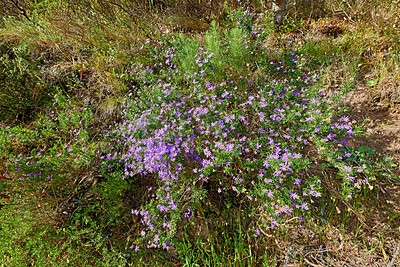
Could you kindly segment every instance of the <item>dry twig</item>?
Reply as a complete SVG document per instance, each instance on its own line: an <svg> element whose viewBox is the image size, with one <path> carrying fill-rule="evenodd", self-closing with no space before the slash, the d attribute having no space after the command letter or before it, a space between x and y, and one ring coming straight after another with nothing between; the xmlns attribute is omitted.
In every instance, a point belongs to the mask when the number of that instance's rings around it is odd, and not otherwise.
<svg viewBox="0 0 400 267"><path fill-rule="evenodd" d="M395 262L398 255L400 251L400 243L399 243L395 252L393 256L393 258L391 262L386 266L388 267L392 267Z"/></svg>

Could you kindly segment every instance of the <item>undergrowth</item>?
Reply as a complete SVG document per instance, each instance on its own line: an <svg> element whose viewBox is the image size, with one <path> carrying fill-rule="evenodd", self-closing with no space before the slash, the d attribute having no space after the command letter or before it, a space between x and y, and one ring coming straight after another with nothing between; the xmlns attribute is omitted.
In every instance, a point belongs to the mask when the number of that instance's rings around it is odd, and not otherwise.
<svg viewBox="0 0 400 267"><path fill-rule="evenodd" d="M368 135L362 123L352 120L342 102L343 96L358 87L362 74L370 73L365 82L370 88L398 81L393 71L398 67L398 55L389 53L397 48L392 30L381 26L369 32L348 24L336 26L345 30L320 41L311 38L305 44L268 46L265 42L279 36L278 43L299 28L314 27L318 30L318 21L310 24L291 13L286 25L277 28L270 13L251 13L249 7L262 7L260 1L225 6L226 18L211 12L201 20L209 30L197 34L198 28L177 27L162 15L162 10L176 10L176 3L163 1L135 2L118 5L111 1L49 1L37 3L20 2L20 9L6 1L1 16L0 36L4 37L0 47L0 157L1 205L0 256L5 266L63 266L159 266L180 264L186 266L273 266L293 260L305 265L309 251L297 252L296 246L299 242L320 250L322 245L311 244L315 234L322 240L333 233L339 236L343 246L343 235L349 222L368 228L369 220L362 215L365 205L377 206L380 191L389 189L400 182L395 173L398 166L388 157L378 157L372 148L354 146L357 137ZM379 34L387 43L369 54L365 39L374 39ZM363 16L354 2L351 7L342 7L351 21ZM385 211L390 210L387 226L392 227L398 219L397 207L385 205ZM133 7L143 14L143 22L128 10ZM395 94L379 95L394 104ZM324 33L329 19L322 22L319 30ZM368 248L385 251L382 244ZM73 3L77 6L74 13L69 8ZM378 3L372 2L373 8L379 9Z"/></svg>

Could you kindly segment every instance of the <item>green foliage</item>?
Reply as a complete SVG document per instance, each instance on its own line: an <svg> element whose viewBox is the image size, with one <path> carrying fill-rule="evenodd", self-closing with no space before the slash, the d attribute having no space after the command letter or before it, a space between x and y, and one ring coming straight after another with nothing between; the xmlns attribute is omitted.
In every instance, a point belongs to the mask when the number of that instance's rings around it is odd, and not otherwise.
<svg viewBox="0 0 400 267"><path fill-rule="evenodd" d="M240 230L233 236L234 237L226 235L221 239L219 243L205 243L204 241L197 237L194 242L189 241L186 235L185 240L178 244L177 247L180 252L180 256L184 263L184 266L250 266L256 264L257 260L256 255L252 253L251 246L248 246L248 240L244 240L245 233Z"/></svg>
<svg viewBox="0 0 400 267"><path fill-rule="evenodd" d="M21 194L16 194L12 196L12 203L6 205L0 211L0 219L2 223L0 235L0 262L6 266L69 266L126 266L127 259L113 248L114 240L109 236L101 234L101 228L92 221L88 222L88 227L84 228L78 228L74 225L67 227L57 227L51 220L49 215L54 213L48 203L44 203L34 196L30 195L34 192L39 194L34 187Z"/></svg>
<svg viewBox="0 0 400 267"><path fill-rule="evenodd" d="M217 223L207 222L205 227L212 227L213 231L208 235L206 239L192 233L184 232L182 240L176 244L179 254L184 266L273 266L274 256L269 255L268 246L264 246L264 240L262 236L255 239L247 229L249 222L244 210L240 211L234 208L227 207L221 215L224 219Z"/></svg>
<svg viewBox="0 0 400 267"><path fill-rule="evenodd" d="M0 121L7 122L19 121L28 122L33 119L36 113L51 100L50 94L53 90L51 86L43 80L40 74L40 65L41 59L39 58L32 60L32 52L27 45L13 45L2 43L0 47Z"/></svg>
<svg viewBox="0 0 400 267"><path fill-rule="evenodd" d="M362 186L362 179L366 179L369 181L366 184L370 189L379 187L379 183L386 180L398 181L398 177L393 172L396 166L393 162L392 159L386 156L382 157L377 156L374 149L366 147L359 147L355 149L345 146L340 150L331 154L329 163L339 170L337 176L349 185L343 188L344 197L347 197L358 191L359 192L363 191L368 192L369 190ZM354 187L350 186L350 179L358 181ZM360 173L364 173L361 177Z"/></svg>
<svg viewBox="0 0 400 267"><path fill-rule="evenodd" d="M92 171L96 156L96 146L89 132L91 131L92 113L90 109L83 107L67 98L59 91L54 98L53 106L44 114L40 114L36 120L28 126L0 126L1 161L6 165L7 171L4 176L11 182L1 184L8 190L21 187L26 183L29 187L28 193L37 194L42 188L58 201L59 196L66 195L73 196L72 202L68 205L73 209L67 212L69 219L58 227L40 221L34 216L35 212L30 210L34 208L36 204L21 198L25 205L21 205L21 209L26 211L24 216L18 216L18 220L12 221L6 221L9 227L20 230L11 231L0 241L6 244L4 240L9 239L9 249L0 250L1 257L13 265L19 261L32 264L36 266L50 266L65 254L69 254L67 264L81 265L88 262L94 266L126 266L126 258L120 254L124 249L124 244L102 233L109 232L112 228L126 223L121 218L121 193L127 186L118 179L110 180L99 188L99 195L95 192L90 193L104 198L103 202L96 202L102 198L95 200L88 194L83 194L87 189L78 188L77 183L85 173ZM10 209L1 209L0 215L10 219ZM56 246L50 244L60 239L65 241ZM27 242L19 245L20 236L26 238ZM49 208L59 209L53 201ZM36 216L47 216L39 211ZM77 195L76 191L84 192ZM18 205L15 200L12 205Z"/></svg>
<svg viewBox="0 0 400 267"><path fill-rule="evenodd" d="M55 96L53 109L48 111L47 114L41 114L37 120L32 123L28 128L21 125L12 127L2 125L0 128L0 136L1 154L7 168L10 179L24 181L41 181L46 180L50 183L62 187L73 180L72 173L78 173L84 170L90 166L95 154L94 148L89 135L89 126L91 119L91 110L73 105L71 100L67 100L60 92Z"/></svg>
<svg viewBox="0 0 400 267"><path fill-rule="evenodd" d="M16 212L11 205L0 210L0 218L2 222L2 230L0 236L0 261L7 266L26 266L26 264L32 264L32 266L50 266L48 262L55 262L61 255L61 250L55 250L53 242L57 242L57 240L60 236L55 235L43 242L51 234L41 227L36 225L38 219L34 217L34 211L26 209L28 207L20 207L22 212Z"/></svg>
<svg viewBox="0 0 400 267"><path fill-rule="evenodd" d="M204 48L194 39L188 38L184 38L182 34L178 40L179 62L184 72L191 75L205 69L207 73L212 75L216 80L220 80L220 76L224 77L228 73L234 73L235 76L248 71L249 63L253 57L249 50L250 50L250 45L249 38L243 28L239 26L222 31L218 29L218 25L214 20L211 24L211 29L205 33L204 42ZM199 50L208 53L208 57L203 59L199 56Z"/></svg>

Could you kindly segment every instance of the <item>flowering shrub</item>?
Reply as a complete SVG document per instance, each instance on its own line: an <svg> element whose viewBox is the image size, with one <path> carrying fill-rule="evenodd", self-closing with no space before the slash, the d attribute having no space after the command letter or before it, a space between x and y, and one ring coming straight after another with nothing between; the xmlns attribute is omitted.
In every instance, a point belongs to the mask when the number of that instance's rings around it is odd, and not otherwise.
<svg viewBox="0 0 400 267"><path fill-rule="evenodd" d="M153 176L156 182L148 188L150 201L131 213L140 217L144 228L133 247L159 247L168 248L181 222L190 221L194 218L196 209L200 208L212 192L217 192L223 199L226 195L246 201L256 236L263 229L274 228L282 218L306 213L310 208L309 199L321 196L321 181L318 175L319 163L330 159L332 153L345 144L347 139L355 134L354 124L346 117L337 117L343 110L333 108L332 101L314 86L316 77L305 72L304 68L308 62L294 51L278 59L270 59L268 49L258 50L257 42L264 34L256 22L243 24L241 20L231 29L221 32L215 22L203 41L182 37L166 36L166 40L149 47L148 54L153 59L151 64L135 64L131 71L138 81L137 94L127 99L124 105L123 120L110 135L121 148L118 153L108 155L109 160L117 160L124 165L122 172L123 179L140 179L145 176ZM354 170L348 166L342 166L339 172L349 196L354 190ZM243 16L249 19L249 15L244 12Z"/></svg>

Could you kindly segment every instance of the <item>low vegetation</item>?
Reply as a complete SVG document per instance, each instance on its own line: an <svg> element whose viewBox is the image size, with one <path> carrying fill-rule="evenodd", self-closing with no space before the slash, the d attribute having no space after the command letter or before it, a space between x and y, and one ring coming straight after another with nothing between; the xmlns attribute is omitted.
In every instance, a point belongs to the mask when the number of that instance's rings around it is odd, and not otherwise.
<svg viewBox="0 0 400 267"><path fill-rule="evenodd" d="M275 266L279 265L324 266L349 264L361 266L393 266L400 262L400 212L399 145L397 137L400 72L398 27L400 7L396 1L288 1L288 14L283 25L274 25L274 14L268 11L268 1L76 1L72 0L24 1L7 0L0 3L0 257L3 266Z"/></svg>

